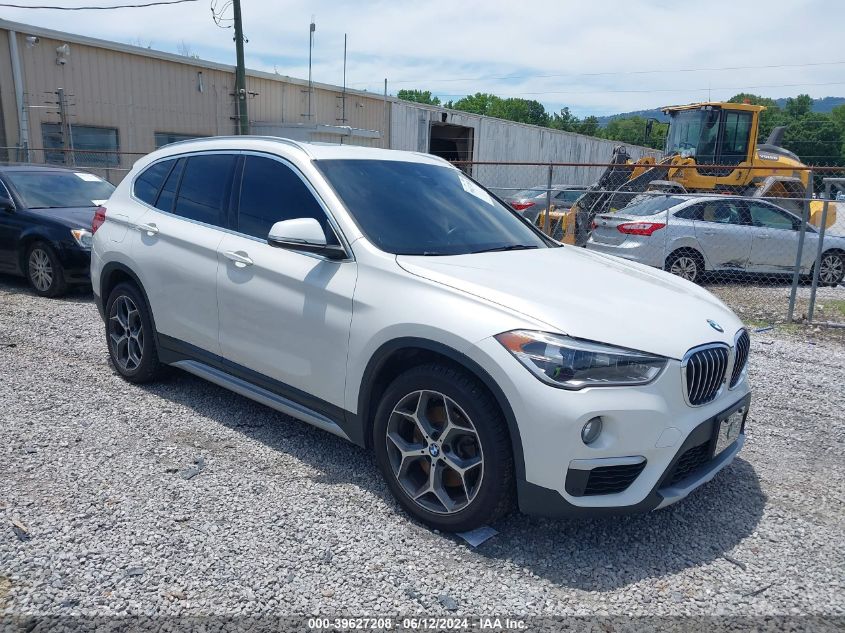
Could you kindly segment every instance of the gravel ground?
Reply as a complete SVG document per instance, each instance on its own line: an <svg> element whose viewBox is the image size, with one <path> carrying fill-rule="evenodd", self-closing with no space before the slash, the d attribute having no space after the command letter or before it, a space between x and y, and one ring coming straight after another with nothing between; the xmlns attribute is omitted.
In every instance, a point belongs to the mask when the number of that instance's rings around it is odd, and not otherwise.
<svg viewBox="0 0 845 633"><path fill-rule="evenodd" d="M368 452L177 370L163 383L138 388L123 381L109 368L101 323L89 295L82 293L60 300L37 299L18 281L2 277L0 293L0 614L185 615L216 614L461 614L806 614L845 615L845 418L845 347L839 340L802 337L778 330L753 335L750 372L755 388L747 446L731 467L681 504L644 516L584 521L554 521L513 515L494 525L500 534L475 550L454 536L434 533L408 519L393 502Z"/></svg>
<svg viewBox="0 0 845 633"><path fill-rule="evenodd" d="M717 295L750 325L759 325L771 323L785 323L787 318L791 285L790 280L772 279L767 283L760 284L759 278L752 278L727 280L723 279L709 280L704 284L707 289ZM837 287L818 287L814 318L814 322L824 322L845 324L845 284ZM811 291L811 284L803 283L797 288L794 320L806 322Z"/></svg>

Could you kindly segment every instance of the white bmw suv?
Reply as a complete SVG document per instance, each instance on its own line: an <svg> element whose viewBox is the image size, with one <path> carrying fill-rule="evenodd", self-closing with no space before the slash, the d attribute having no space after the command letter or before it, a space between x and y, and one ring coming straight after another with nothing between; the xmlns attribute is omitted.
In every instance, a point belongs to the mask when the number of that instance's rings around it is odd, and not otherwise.
<svg viewBox="0 0 845 633"><path fill-rule="evenodd" d="M750 395L745 373L750 341L739 319L710 292L670 274L550 240L479 184L439 158L423 154L345 146L298 143L279 138L237 137L187 141L169 145L138 161L93 221L92 280L114 368L130 382L156 379L163 364L180 368L375 451L380 468L398 502L416 518L442 530L467 530L498 517L517 503L523 512L560 516L649 511L678 501L724 468L743 446Z"/></svg>

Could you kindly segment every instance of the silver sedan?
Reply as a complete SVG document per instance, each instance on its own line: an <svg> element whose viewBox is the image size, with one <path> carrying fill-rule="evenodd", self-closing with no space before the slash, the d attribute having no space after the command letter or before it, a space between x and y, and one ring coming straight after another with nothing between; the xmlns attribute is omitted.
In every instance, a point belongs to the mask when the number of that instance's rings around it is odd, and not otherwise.
<svg viewBox="0 0 845 633"><path fill-rule="evenodd" d="M652 197L610 214L596 215L592 225L592 233L586 248L667 270L691 281L698 281L706 271L730 271L756 273L790 273L794 270L802 220L797 216L771 203L757 199L723 196L661 196ZM838 286L845 276L845 237L827 233L824 238L821 262L819 269L819 283L828 286ZM801 275L812 275L818 247L819 234L815 226L807 225L801 260Z"/></svg>

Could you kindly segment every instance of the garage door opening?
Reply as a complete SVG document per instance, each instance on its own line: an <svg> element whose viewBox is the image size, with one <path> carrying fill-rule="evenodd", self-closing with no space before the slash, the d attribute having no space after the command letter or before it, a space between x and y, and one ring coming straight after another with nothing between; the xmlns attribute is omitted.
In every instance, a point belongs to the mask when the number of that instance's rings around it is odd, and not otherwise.
<svg viewBox="0 0 845 633"><path fill-rule="evenodd" d="M464 126L439 123L432 123L430 128L429 153L443 158L451 162L460 161L473 161L473 128ZM460 169L466 173L471 175L471 165L459 165Z"/></svg>

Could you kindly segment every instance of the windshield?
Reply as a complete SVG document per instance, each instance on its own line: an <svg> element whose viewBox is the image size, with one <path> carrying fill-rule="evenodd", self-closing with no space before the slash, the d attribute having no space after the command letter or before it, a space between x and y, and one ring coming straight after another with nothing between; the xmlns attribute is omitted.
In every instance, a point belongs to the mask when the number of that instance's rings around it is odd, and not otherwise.
<svg viewBox="0 0 845 633"><path fill-rule="evenodd" d="M671 113L670 127L666 143L666 155L678 154L683 157L695 156L698 162L714 162L718 137L720 110L685 110Z"/></svg>
<svg viewBox="0 0 845 633"><path fill-rule="evenodd" d="M114 186L98 177L84 172L44 171L10 171L5 174L27 208L35 209L42 208L61 208L98 206L106 201L114 190Z"/></svg>
<svg viewBox="0 0 845 633"><path fill-rule="evenodd" d="M550 244L536 231L509 208L497 201L483 188L457 170L446 166L391 160L346 160L315 161L368 239L383 251L394 254L421 255L453 255L495 250L509 250L546 247Z"/></svg>
<svg viewBox="0 0 845 633"><path fill-rule="evenodd" d="M649 216L657 214L681 203L685 200L682 198L670 196L656 195L645 200L623 208L617 211L618 215L631 216Z"/></svg>

